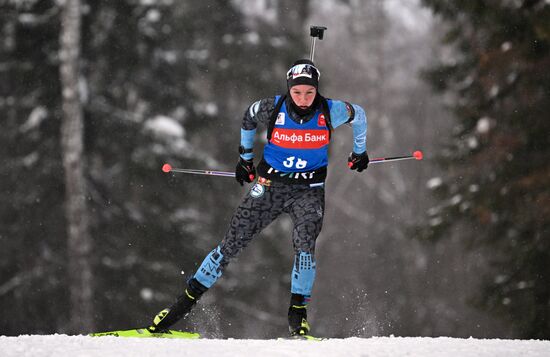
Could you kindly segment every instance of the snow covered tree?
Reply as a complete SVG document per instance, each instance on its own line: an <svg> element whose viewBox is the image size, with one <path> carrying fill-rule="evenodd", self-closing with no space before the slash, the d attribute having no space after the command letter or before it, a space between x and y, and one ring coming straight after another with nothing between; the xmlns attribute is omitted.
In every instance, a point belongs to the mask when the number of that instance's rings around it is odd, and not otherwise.
<svg viewBox="0 0 550 357"><path fill-rule="evenodd" d="M448 175L441 179L434 178L430 184L441 200L439 205L430 209L430 225L424 229L425 236L440 240L450 235L459 236L464 245L483 253L489 272L475 301L479 307L486 309L513 323L516 336L526 338L550 338L550 242L548 236L550 229L550 173L548 163L550 159L550 122L547 115L550 110L550 9L549 1L535 0L516 1L476 0L451 1L443 0L422 0L441 18L448 28L444 40L451 50L442 60L439 66L430 70L427 76L436 89L446 94L457 121L448 145L442 152L440 160Z"/></svg>

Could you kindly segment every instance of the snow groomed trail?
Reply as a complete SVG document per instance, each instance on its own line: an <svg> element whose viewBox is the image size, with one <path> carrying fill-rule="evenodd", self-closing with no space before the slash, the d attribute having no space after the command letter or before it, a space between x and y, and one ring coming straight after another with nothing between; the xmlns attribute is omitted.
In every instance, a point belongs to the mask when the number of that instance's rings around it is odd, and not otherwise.
<svg viewBox="0 0 550 357"><path fill-rule="evenodd" d="M45 356L58 357L85 357L160 356L164 357L203 356L225 357L234 356L258 356L262 357L283 356L347 356L390 357L399 356L446 357L446 356L475 357L497 356L499 357L538 356L550 357L550 341L530 340L470 339L447 338L383 337L361 338L331 339L319 342L294 340L280 340L212 339L188 340L100 337L53 335L24 335L16 337L0 336L0 356L5 357L41 357Z"/></svg>

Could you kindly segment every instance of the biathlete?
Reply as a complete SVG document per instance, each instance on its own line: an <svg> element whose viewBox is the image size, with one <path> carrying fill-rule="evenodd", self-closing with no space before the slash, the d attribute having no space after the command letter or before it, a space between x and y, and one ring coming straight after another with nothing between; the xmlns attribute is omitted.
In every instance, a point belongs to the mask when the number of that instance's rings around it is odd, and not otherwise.
<svg viewBox="0 0 550 357"><path fill-rule="evenodd" d="M353 149L348 158L348 165L351 170L363 171L368 167L369 159L366 148L367 121L365 111L360 106L343 101L324 98L318 91L320 73L311 60L297 60L287 73L288 94L262 99L252 104L245 112L241 129L240 157L235 172L237 181L241 184L256 181L235 211L226 234L220 244L209 253L193 276L187 280L185 290L173 305L159 312L148 329L152 332L162 332L186 315L208 289L212 287L222 275L229 262L243 249L268 225L283 213L290 215L293 223L292 241L295 255L291 276L291 294L288 315L289 331L292 336L308 335L310 328L307 319L307 306L310 300L316 272L315 243L322 227L325 202L325 180L327 175L328 151L332 130L348 122L353 130ZM256 169L253 162L253 143L258 124L266 125L267 129L267 143L264 148L262 157Z"/></svg>

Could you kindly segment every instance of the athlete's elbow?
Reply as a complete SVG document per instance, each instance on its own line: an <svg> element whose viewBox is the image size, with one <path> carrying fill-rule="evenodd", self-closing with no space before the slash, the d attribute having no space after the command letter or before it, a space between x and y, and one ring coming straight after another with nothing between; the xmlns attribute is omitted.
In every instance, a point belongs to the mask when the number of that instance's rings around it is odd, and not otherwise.
<svg viewBox="0 0 550 357"><path fill-rule="evenodd" d="M355 113L354 121L358 122L362 122L366 121L366 113L364 109L360 106L355 104L353 104L353 106Z"/></svg>

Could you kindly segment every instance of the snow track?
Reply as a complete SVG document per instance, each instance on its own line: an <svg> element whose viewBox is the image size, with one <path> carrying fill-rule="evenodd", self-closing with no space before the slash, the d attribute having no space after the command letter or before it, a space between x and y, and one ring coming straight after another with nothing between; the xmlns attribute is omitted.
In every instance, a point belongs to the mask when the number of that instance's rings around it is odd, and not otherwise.
<svg viewBox="0 0 550 357"><path fill-rule="evenodd" d="M236 356L259 356L263 357L280 356L362 356L375 357L414 356L431 357L458 356L462 357L509 356L550 356L550 341L521 340L477 339L438 338L386 337L333 339L318 342L287 340L247 340L243 339L213 340L206 339L198 340L179 340L76 336L58 335L25 335L17 337L0 336L0 354L4 357L42 356L85 357L99 356L103 357L146 356L178 357L187 356L213 356L217 357Z"/></svg>

